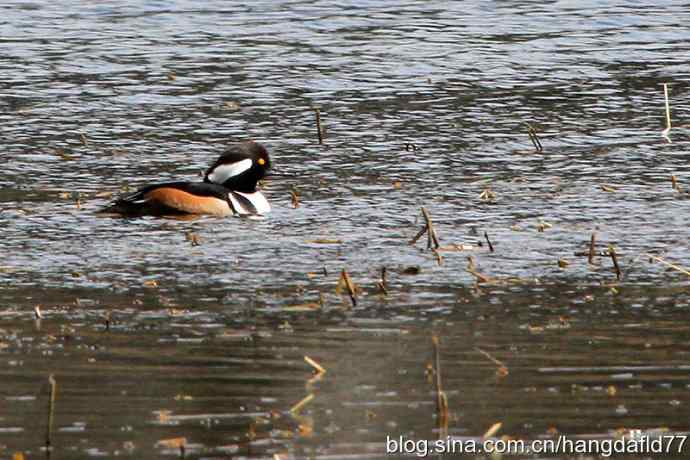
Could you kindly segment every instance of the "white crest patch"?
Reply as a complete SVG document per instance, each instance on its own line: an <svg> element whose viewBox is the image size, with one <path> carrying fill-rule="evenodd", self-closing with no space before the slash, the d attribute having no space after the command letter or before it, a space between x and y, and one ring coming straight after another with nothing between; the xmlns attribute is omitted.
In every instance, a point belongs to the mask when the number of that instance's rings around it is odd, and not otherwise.
<svg viewBox="0 0 690 460"><path fill-rule="evenodd" d="M212 182L218 184L222 184L232 177L237 176L251 168L253 163L251 159L245 159L234 163L222 164L213 169L213 171L208 175L208 179Z"/></svg>
<svg viewBox="0 0 690 460"><path fill-rule="evenodd" d="M240 195L248 200L253 205L256 210L256 214L262 215L271 211L271 207L265 196L259 191L251 193L232 192L228 194L233 206L237 213L241 215L254 214L253 210L248 209L242 205L241 201L234 196L234 194Z"/></svg>

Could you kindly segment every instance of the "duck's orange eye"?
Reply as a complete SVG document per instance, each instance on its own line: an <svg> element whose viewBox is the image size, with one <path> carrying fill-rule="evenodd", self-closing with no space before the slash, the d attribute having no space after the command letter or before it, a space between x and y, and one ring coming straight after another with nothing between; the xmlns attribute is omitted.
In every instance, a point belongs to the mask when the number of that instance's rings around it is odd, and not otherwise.
<svg viewBox="0 0 690 460"><path fill-rule="evenodd" d="M259 165L264 166L266 162L263 158L259 158L257 162L258 162Z"/></svg>

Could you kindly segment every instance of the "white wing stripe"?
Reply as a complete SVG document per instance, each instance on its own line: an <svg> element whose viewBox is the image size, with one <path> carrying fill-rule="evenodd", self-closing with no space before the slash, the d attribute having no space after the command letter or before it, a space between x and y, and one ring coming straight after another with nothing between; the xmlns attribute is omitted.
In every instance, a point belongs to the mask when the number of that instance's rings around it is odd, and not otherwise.
<svg viewBox="0 0 690 460"><path fill-rule="evenodd" d="M222 184L232 177L239 175L252 167L252 159L245 159L238 162L220 165L213 170L208 176L209 180L214 183Z"/></svg>

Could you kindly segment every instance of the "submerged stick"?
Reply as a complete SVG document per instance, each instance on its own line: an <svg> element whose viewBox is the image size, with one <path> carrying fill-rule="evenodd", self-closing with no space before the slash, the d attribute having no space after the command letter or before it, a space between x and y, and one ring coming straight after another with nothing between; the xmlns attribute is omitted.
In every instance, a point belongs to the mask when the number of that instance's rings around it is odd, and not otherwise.
<svg viewBox="0 0 690 460"><path fill-rule="evenodd" d="M671 122L670 107L668 93L668 84L665 83L663 84L664 88L665 105L666 113L666 122L667 126L665 130L662 131L662 136L666 136L670 133L671 127Z"/></svg>
<svg viewBox="0 0 690 460"><path fill-rule="evenodd" d="M323 137L322 130L320 113L320 109L315 107L314 109L315 113L315 117L319 144L322 145L323 143Z"/></svg>
<svg viewBox="0 0 690 460"><path fill-rule="evenodd" d="M56 394L57 388L57 384L53 374L50 374L48 380L50 387L50 391L48 409L48 416L46 436L46 449L49 451L52 447L52 430L54 419L54 413Z"/></svg>

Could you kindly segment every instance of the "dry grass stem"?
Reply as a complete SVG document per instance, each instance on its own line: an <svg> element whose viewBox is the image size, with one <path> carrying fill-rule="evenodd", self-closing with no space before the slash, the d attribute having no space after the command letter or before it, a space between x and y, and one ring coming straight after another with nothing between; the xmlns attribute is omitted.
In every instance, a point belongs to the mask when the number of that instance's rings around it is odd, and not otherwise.
<svg viewBox="0 0 690 460"><path fill-rule="evenodd" d="M423 226L420 230L409 242L410 245L414 245L427 231L427 226Z"/></svg>
<svg viewBox="0 0 690 460"><path fill-rule="evenodd" d="M596 233L592 233L591 237L590 242L588 257L588 262L591 266L593 264L593 260L595 253Z"/></svg>
<svg viewBox="0 0 690 460"><path fill-rule="evenodd" d="M616 274L617 281L618 280L622 279L621 278L622 273L619 265L617 255L615 249L611 244L609 247L609 252Z"/></svg>
<svg viewBox="0 0 690 460"><path fill-rule="evenodd" d="M499 422L495 423L486 431L482 437L483 441L494 436L499 432L502 426L502 422Z"/></svg>
<svg viewBox="0 0 690 460"><path fill-rule="evenodd" d="M314 108L315 114L316 125L319 145L323 145L323 134L321 122L320 109L318 108Z"/></svg>
<svg viewBox="0 0 690 460"><path fill-rule="evenodd" d="M432 248L437 249L440 247L439 239L436 232L429 212L422 206L421 210L425 220L426 224L428 239L427 248L430 249Z"/></svg>
<svg viewBox="0 0 690 460"><path fill-rule="evenodd" d="M535 129L528 123L526 123L528 134L535 148L535 150L539 153L543 152L543 148Z"/></svg>
<svg viewBox="0 0 690 460"><path fill-rule="evenodd" d="M675 191L680 192L680 187L675 176L676 175L671 175L672 187Z"/></svg>
<svg viewBox="0 0 690 460"><path fill-rule="evenodd" d="M290 192L291 198L291 202L293 209L299 207L300 201L300 197L298 192L294 187Z"/></svg>
<svg viewBox="0 0 690 460"><path fill-rule="evenodd" d="M350 297L353 307L357 306L356 292L357 288L348 273L344 268L341 272L340 278L336 287L336 292L339 294L343 287L347 290L348 294Z"/></svg>
<svg viewBox="0 0 690 460"><path fill-rule="evenodd" d="M668 92L668 84L665 83L663 84L664 88L665 105L666 117L666 123L667 127L662 132L662 136L667 137L670 132L671 128L671 121L670 106Z"/></svg>
<svg viewBox="0 0 690 460"><path fill-rule="evenodd" d="M675 270L688 276L690 276L690 270L687 269L678 265L671 263L660 257L647 253L645 253L646 256L653 260L661 263Z"/></svg>
<svg viewBox="0 0 690 460"><path fill-rule="evenodd" d="M324 368L317 362L308 356L304 356L304 360L309 364L320 374L324 374L326 373L326 369Z"/></svg>
<svg viewBox="0 0 690 460"><path fill-rule="evenodd" d="M443 391L441 366L439 344L439 339L437 335L432 336L432 341L434 352L434 367L435 383L437 398L437 412L439 419L439 436L442 438L447 436L448 428L448 402L446 393Z"/></svg>
<svg viewBox="0 0 690 460"><path fill-rule="evenodd" d="M49 389L49 394L48 415L46 437L46 447L49 451L51 449L52 437L52 433L54 421L55 404L57 389L57 384L53 374L50 374L48 380L50 388Z"/></svg>
<svg viewBox="0 0 690 460"><path fill-rule="evenodd" d="M296 404L290 409L290 413L294 414L293 415L297 414L316 397L315 396L312 392Z"/></svg>
<svg viewBox="0 0 690 460"><path fill-rule="evenodd" d="M508 367L501 361L497 359L487 352L477 347L475 350L483 355L497 366L496 375L500 377L506 377L509 373Z"/></svg>
<svg viewBox="0 0 690 460"><path fill-rule="evenodd" d="M484 235L485 239L488 245L490 252L494 253L494 249L491 241L490 240L488 235L486 231L485 230Z"/></svg>

